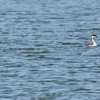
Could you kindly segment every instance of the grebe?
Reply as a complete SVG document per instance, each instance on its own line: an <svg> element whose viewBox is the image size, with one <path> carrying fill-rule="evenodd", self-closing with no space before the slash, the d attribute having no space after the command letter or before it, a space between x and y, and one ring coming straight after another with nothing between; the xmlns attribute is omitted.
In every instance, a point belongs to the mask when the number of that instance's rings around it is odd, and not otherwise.
<svg viewBox="0 0 100 100"><path fill-rule="evenodd" d="M96 41L95 43L94 38L100 38L100 37L95 36L97 35L92 35L91 40L92 38L92 43L90 44L85 44L85 46L97 46Z"/></svg>

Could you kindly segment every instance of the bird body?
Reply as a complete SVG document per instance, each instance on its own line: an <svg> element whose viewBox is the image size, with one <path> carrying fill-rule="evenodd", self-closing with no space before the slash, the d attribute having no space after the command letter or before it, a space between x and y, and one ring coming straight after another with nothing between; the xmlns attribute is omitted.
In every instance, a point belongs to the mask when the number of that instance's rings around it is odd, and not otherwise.
<svg viewBox="0 0 100 100"><path fill-rule="evenodd" d="M97 46L96 42L93 40L96 38L100 38L95 35L92 35L91 40L92 38L92 43L90 44L85 44L85 46Z"/></svg>

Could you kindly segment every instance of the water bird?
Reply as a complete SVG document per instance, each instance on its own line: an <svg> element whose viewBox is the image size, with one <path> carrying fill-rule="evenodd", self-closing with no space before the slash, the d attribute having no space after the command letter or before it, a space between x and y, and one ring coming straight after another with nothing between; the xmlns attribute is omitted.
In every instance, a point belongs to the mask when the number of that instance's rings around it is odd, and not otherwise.
<svg viewBox="0 0 100 100"><path fill-rule="evenodd" d="M93 40L96 38L100 38L100 37L95 36L97 35L92 35L91 40L92 38L92 43L88 44L85 44L85 46L97 46L96 42Z"/></svg>

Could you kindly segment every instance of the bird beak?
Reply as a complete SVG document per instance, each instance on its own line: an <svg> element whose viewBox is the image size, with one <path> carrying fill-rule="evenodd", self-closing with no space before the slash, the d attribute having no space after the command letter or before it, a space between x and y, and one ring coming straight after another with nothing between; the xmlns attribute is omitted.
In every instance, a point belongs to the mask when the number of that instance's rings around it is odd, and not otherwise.
<svg viewBox="0 0 100 100"><path fill-rule="evenodd" d="M96 37L99 38L100 38L100 37Z"/></svg>

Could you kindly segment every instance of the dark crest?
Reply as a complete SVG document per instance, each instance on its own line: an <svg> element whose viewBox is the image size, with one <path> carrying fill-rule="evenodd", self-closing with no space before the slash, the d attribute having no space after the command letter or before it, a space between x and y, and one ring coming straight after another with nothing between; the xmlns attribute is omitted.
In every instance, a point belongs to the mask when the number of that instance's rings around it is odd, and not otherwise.
<svg viewBox="0 0 100 100"><path fill-rule="evenodd" d="M96 37L98 36L95 35L91 35Z"/></svg>

